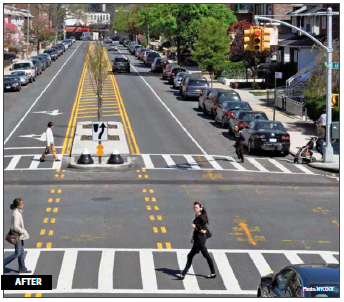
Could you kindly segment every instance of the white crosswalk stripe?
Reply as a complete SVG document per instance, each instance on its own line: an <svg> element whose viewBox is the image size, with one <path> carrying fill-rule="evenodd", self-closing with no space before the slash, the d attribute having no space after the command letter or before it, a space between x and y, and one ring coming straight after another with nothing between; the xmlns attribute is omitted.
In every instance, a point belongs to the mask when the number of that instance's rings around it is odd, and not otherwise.
<svg viewBox="0 0 344 302"><path fill-rule="evenodd" d="M47 170L53 170L60 169L62 164L63 156L62 154L57 154L58 158L62 161L54 161L51 154L48 155L45 162L41 163L39 160L42 154L25 154L21 155L5 155L4 158L10 158L9 164L4 163L4 171L24 171ZM21 161L23 162L20 167L18 165Z"/></svg>
<svg viewBox="0 0 344 302"><path fill-rule="evenodd" d="M285 160L279 160L261 157L261 158L245 157L245 163L238 163L233 157L224 155L218 155L176 154L140 154L144 168L152 170L173 170L180 169L178 170L198 171L207 170L226 171L255 172L283 174L296 174L319 175L302 165ZM267 164L276 168L272 170L267 167ZM199 162L199 158L201 158L201 162ZM184 160L179 159L184 157Z"/></svg>
<svg viewBox="0 0 344 302"><path fill-rule="evenodd" d="M217 268L218 277L216 281L222 284L222 289L204 290L199 282L199 272L196 276L192 266L183 281L183 289L175 289L172 285L176 283L174 275L170 277L171 289L167 289L166 284L160 290L157 281L159 268L154 261L157 253L164 253L164 257L174 258L176 253L177 261L176 266L169 269L176 271L178 265L180 270L184 268L189 250L183 249L137 249L101 248L80 248L72 249L56 248L46 249L26 249L27 253L25 258L26 266L33 271L33 275L38 268L40 274L51 274L57 281L57 286L50 291L26 290L6 290L5 295L35 292L54 294L72 293L79 294L91 293L98 294L118 294L122 293L131 294L192 294L237 295L256 295L256 288L242 290L239 280L243 280L243 269L235 268L227 256L231 254L240 255L248 255L261 276L267 275L272 271L269 262L270 254L273 260L276 255L283 255L292 264L303 264L301 257L312 255L316 257L320 256L326 263L339 263L335 256L339 256L339 252L331 251L291 250L243 250L209 249ZM136 278L140 271L142 287L135 289L114 288L114 272L117 258L115 253L138 253L140 262L139 268L128 267L128 271L132 272L132 278ZM97 270L87 271L87 266L82 266L86 271L80 271L80 264L78 274L76 271L79 253L85 257L85 253L96 253L101 253ZM47 257L47 253L53 253L51 257L55 257L57 253L64 253L56 275L44 265L37 266L40 257ZM80 284L80 278L91 278L90 274L96 274L98 284L91 288L76 288L73 284ZM13 250L5 249L5 252L13 252ZM283 269L284 264L279 269ZM121 277L121 273L117 277Z"/></svg>

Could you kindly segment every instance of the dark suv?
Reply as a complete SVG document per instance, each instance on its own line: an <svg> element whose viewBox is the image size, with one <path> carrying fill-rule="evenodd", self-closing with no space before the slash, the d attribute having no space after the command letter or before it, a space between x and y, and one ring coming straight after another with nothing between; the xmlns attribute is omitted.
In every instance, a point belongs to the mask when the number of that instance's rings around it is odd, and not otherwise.
<svg viewBox="0 0 344 302"><path fill-rule="evenodd" d="M195 97L199 98L201 96L203 89L208 88L208 83L206 78L198 77L187 77L184 84L182 87L182 95L183 99L185 99L191 97Z"/></svg>
<svg viewBox="0 0 344 302"><path fill-rule="evenodd" d="M240 95L236 92L233 90L227 90L217 89L212 92L209 95L204 101L203 106L203 110L205 114L211 114L211 116L215 116L217 108L224 102L227 101L241 101Z"/></svg>
<svg viewBox="0 0 344 302"><path fill-rule="evenodd" d="M125 71L130 73L130 60L128 58L124 57L115 57L113 61L112 71L115 73L117 71Z"/></svg>
<svg viewBox="0 0 344 302"><path fill-rule="evenodd" d="M147 54L146 59L144 62L145 65L147 66L151 66L152 63L156 57L160 57L159 53L157 52L155 52L151 51Z"/></svg>

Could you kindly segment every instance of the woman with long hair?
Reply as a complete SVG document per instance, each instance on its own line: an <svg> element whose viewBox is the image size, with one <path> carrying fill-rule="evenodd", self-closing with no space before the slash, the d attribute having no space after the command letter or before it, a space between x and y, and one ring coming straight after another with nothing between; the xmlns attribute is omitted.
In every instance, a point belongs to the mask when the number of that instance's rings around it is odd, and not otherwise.
<svg viewBox="0 0 344 302"><path fill-rule="evenodd" d="M194 229L192 238L193 240L193 246L187 257L187 262L185 267L181 274L177 274L176 277L182 280L184 279L186 275L192 264L193 257L200 252L202 253L203 257L207 260L211 273L207 278L215 278L216 276L214 265L212 258L211 258L205 245L210 233L207 226L209 223L208 215L203 205L196 201L193 206L195 214L195 218L191 227Z"/></svg>
<svg viewBox="0 0 344 302"><path fill-rule="evenodd" d="M19 269L19 273L31 273L31 271L26 268L24 258L24 240L29 239L29 235L24 226L23 216L22 218L23 200L20 198L16 198L10 206L11 210L13 210L12 216L11 227L11 231L16 233L20 236L18 242L15 246L15 253L4 259L4 263L5 271L6 273L6 266L11 262L16 259L18 259Z"/></svg>

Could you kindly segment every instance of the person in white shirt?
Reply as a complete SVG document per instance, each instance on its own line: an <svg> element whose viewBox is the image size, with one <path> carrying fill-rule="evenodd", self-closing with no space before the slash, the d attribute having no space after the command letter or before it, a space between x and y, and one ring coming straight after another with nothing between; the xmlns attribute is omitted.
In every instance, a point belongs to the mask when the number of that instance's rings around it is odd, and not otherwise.
<svg viewBox="0 0 344 302"><path fill-rule="evenodd" d="M47 146L40 159L40 162L44 162L45 160L46 154L50 153L49 152L50 150L53 154L54 160L57 161L61 161L57 156L55 147L54 142L53 131L52 133L53 124L54 123L50 122L48 123L48 127L46 131L46 136Z"/></svg>
<svg viewBox="0 0 344 302"><path fill-rule="evenodd" d="M7 271L6 266L14 260L18 258L19 269L19 273L32 273L32 271L27 269L25 265L24 256L24 240L29 239L29 235L26 229L25 230L24 222L22 214L23 204L23 200L20 198L16 198L10 206L11 210L13 210L12 218L11 223L11 232L15 232L20 236L18 242L15 246L15 253L4 259L4 263L5 273L10 271Z"/></svg>

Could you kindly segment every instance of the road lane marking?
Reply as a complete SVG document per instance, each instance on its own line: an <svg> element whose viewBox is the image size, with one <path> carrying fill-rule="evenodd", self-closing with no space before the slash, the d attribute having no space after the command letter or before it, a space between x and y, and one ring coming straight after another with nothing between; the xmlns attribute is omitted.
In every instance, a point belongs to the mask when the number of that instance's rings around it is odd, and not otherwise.
<svg viewBox="0 0 344 302"><path fill-rule="evenodd" d="M19 161L21 157L20 155L14 155L11 160L8 166L7 166L6 170L14 170Z"/></svg>
<svg viewBox="0 0 344 302"><path fill-rule="evenodd" d="M277 161L274 159L268 159L268 161L269 161L282 171L282 172L287 173L292 173L292 172Z"/></svg>
<svg viewBox="0 0 344 302"><path fill-rule="evenodd" d="M250 162L257 168L259 169L257 170L264 172L268 172L268 170L263 166L255 159L253 158L247 157L246 159Z"/></svg>
<svg viewBox="0 0 344 302"><path fill-rule="evenodd" d="M78 254L76 250L66 250L64 254L64 255L59 276L56 289L59 290L67 290L72 288L72 286L74 274L75 266L76 268L77 254Z"/></svg>
<svg viewBox="0 0 344 302"><path fill-rule="evenodd" d="M74 51L68 58L55 75L36 99L21 119L16 125L9 135L7 137L4 142L4 146L6 144L13 134L21 124L29 113L30 113L32 109L36 104L45 92L50 86L55 79L74 54L82 43L80 43Z"/></svg>
<svg viewBox="0 0 344 302"><path fill-rule="evenodd" d="M188 272L188 273L183 281L183 284L186 291L190 291L191 292L196 293L200 291L195 273L193 269L192 264ZM187 262L187 253L189 252L179 252L181 253L177 253L177 257L178 263L180 270L182 270Z"/></svg>
<svg viewBox="0 0 344 302"><path fill-rule="evenodd" d="M187 161L191 168L192 169L196 170L200 170L201 169L197 163L192 156L188 155L184 155L184 157Z"/></svg>
<svg viewBox="0 0 344 302"><path fill-rule="evenodd" d="M113 269L115 257L115 251L111 250L105 250L102 254L100 262L100 266L98 276L98 288L105 291L113 289Z"/></svg>
<svg viewBox="0 0 344 302"><path fill-rule="evenodd" d="M307 174L315 174L307 168L305 167L301 164L295 164L294 166L302 171Z"/></svg>
<svg viewBox="0 0 344 302"><path fill-rule="evenodd" d="M142 284L143 290L150 291L154 291L158 290L157 280L156 275L154 268L154 262L153 255L152 251L146 250L142 250L139 252L140 262L142 280Z"/></svg>

